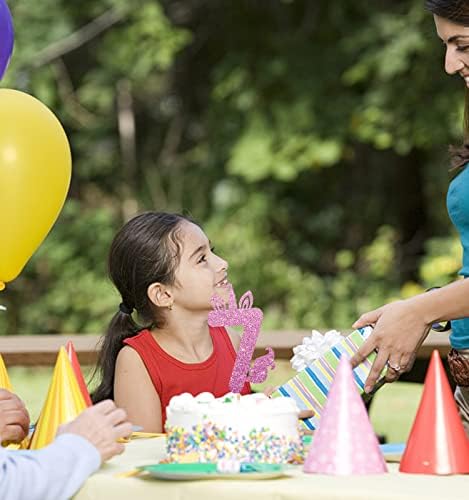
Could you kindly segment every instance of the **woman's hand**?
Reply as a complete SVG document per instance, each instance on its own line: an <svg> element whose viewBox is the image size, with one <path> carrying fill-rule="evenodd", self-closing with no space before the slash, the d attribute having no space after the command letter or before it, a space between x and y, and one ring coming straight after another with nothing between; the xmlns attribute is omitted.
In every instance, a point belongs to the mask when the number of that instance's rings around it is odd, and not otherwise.
<svg viewBox="0 0 469 500"><path fill-rule="evenodd" d="M128 422L126 413L124 410L117 408L114 402L110 400L104 400L86 409L77 417L72 421L59 427L58 435L67 433L79 435L84 438L94 446L100 454L101 460L103 463L116 455L123 453L125 449L124 445L118 440L128 437L132 432L132 425Z"/></svg>
<svg viewBox="0 0 469 500"><path fill-rule="evenodd" d="M376 350L377 355L365 384L365 393L371 392L385 366L387 366L386 381L391 382L397 380L401 373L408 371L412 368L418 349L430 330L431 325L425 321L423 312L419 306L418 298L414 298L390 303L375 310L364 314L353 324L353 328L360 328L369 325L373 325L375 329L351 360L352 368L364 361L369 354Z"/></svg>
<svg viewBox="0 0 469 500"><path fill-rule="evenodd" d="M16 395L5 389L0 389L0 442L3 441L15 443L19 443L28 435L30 419L29 414L22 400Z"/></svg>

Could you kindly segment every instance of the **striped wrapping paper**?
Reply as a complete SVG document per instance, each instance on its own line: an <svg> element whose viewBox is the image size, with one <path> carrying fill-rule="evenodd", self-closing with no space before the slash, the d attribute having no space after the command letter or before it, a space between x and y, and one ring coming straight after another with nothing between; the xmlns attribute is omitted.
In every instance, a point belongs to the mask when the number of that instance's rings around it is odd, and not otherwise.
<svg viewBox="0 0 469 500"><path fill-rule="evenodd" d="M345 355L349 360L372 332L372 327L366 327L355 331L341 340L336 344L320 358L314 361L307 367L301 371L297 375L281 386L273 393L272 397L286 396L294 398L300 410L313 409L316 415L302 421L306 429L315 430L318 426L322 410L325 404L330 387L341 356ZM367 359L353 370L354 378L360 393L363 393L365 382L371 368L371 365L377 354L373 352Z"/></svg>

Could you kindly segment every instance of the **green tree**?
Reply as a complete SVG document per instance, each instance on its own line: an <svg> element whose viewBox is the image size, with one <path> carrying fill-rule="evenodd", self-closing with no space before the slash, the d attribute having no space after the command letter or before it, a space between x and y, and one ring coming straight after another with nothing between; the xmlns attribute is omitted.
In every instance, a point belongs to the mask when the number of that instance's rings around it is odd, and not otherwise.
<svg viewBox="0 0 469 500"><path fill-rule="evenodd" d="M49 237L22 274L0 297L10 310L0 318L0 330L6 333L101 332L119 302L106 279L106 253L114 231L135 212L151 209L189 212L203 223L219 251L231 263L230 274L238 292L251 288L257 304L266 312L264 327L347 328L363 310L453 279L458 267L458 247L444 208L444 195L448 183L446 147L461 139L462 85L447 78L442 70L443 52L421 0L337 1L284 0L220 2L215 0L161 1L86 0L82 2L18 0L11 5L16 29L16 49L4 85L34 94L57 113L70 139L74 160L73 182L65 209Z"/></svg>

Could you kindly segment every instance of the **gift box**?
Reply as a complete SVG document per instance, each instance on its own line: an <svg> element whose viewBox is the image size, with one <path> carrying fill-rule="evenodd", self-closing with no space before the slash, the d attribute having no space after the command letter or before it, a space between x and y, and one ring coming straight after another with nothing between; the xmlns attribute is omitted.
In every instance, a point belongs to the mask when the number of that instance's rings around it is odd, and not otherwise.
<svg viewBox="0 0 469 500"><path fill-rule="evenodd" d="M314 410L315 415L302 421L305 427L310 430L314 430L318 427L322 411L327 399L328 393L342 355L350 359L369 336L373 329L368 327L357 330L337 342L319 358L313 361L294 377L281 386L273 393L271 397L290 397L294 399L301 410ZM353 370L354 380L360 393L364 393L364 386L377 353L372 352L367 359ZM376 385L375 389L384 383L382 378Z"/></svg>

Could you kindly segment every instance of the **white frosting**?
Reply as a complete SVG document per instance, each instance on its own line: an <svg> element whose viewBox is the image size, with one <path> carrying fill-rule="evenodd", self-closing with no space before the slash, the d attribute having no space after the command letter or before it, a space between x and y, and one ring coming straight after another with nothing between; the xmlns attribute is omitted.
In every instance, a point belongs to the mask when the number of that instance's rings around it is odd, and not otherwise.
<svg viewBox="0 0 469 500"><path fill-rule="evenodd" d="M294 400L290 398L275 398L271 399L261 393L242 396L230 393L217 399L210 393L204 392L194 397L188 393L175 396L171 399L166 411L167 415L166 427L180 427L189 432L194 426L210 422L220 428L229 428L247 436L252 430L268 429L273 435L298 437L298 421L299 409Z"/></svg>
<svg viewBox="0 0 469 500"><path fill-rule="evenodd" d="M308 366L315 360L321 357L343 338L340 332L333 330L328 331L324 335L313 329L311 336L303 338L303 343L293 348L294 355L290 361L293 369L299 372Z"/></svg>

